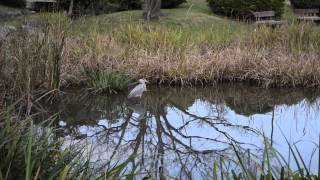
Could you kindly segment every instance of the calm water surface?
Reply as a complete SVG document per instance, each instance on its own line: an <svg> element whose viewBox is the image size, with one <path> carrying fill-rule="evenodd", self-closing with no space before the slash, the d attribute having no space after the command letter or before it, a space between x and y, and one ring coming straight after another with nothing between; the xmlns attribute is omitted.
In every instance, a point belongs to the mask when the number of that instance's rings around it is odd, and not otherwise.
<svg viewBox="0 0 320 180"><path fill-rule="evenodd" d="M244 158L248 159L249 166L256 166L261 160L264 148L264 136L269 140L271 146L279 152L292 168L296 170L296 165L287 145L286 138L291 144L295 143L308 167L317 174L318 160L318 149L320 129L320 92L300 89L265 89L238 84L234 85L220 85L216 87L196 88L152 88L140 99L128 100L125 93L109 96L96 96L84 98L77 92L69 92L67 96L59 106L60 116L60 125L65 131L60 135L66 147L71 144L90 152L91 166L99 172L99 166L109 163L111 167L114 163L124 161L132 154L138 154L134 161L130 164L130 168L135 168L140 177L158 177L162 175L178 179L212 179L212 168L214 160L218 162L222 159L226 162L225 167L233 167L232 162L237 159L231 144L235 145L241 151L251 153L250 158L243 154ZM279 170L280 164L274 159L273 167Z"/></svg>

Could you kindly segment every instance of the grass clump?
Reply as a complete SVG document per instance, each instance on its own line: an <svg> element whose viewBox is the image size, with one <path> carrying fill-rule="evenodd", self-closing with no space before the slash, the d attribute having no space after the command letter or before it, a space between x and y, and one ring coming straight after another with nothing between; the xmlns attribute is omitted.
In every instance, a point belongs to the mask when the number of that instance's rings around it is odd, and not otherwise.
<svg viewBox="0 0 320 180"><path fill-rule="evenodd" d="M123 90L127 89L134 79L131 77L127 75L119 73L103 71L86 71L85 73L86 79L85 81L86 89L90 92L94 94L103 93L116 93Z"/></svg>
<svg viewBox="0 0 320 180"><path fill-rule="evenodd" d="M58 129L46 128L34 124L30 117L25 118L23 119L16 115L14 115L5 111L0 113L0 117L1 121L0 126L1 131L0 135L0 139L2 143L0 147L0 158L1 162L0 167L0 179L42 179L59 178L64 172L66 167L71 164L73 159L77 153L68 148L64 150L61 149L62 143L54 134ZM47 123L53 119L48 119Z"/></svg>
<svg viewBox="0 0 320 180"><path fill-rule="evenodd" d="M2 64L0 77L6 81L5 86L7 87L19 97L27 94L28 100L29 102L32 98L32 94L37 90L44 89L45 92L58 90L60 88L61 66L62 57L65 41L65 32L67 28L67 19L60 14L56 15L49 15L43 15L38 18L42 18L40 27L32 27L20 28L7 39L0 42L1 51L0 52L0 64Z"/></svg>
<svg viewBox="0 0 320 180"><path fill-rule="evenodd" d="M290 162L290 158L286 159L276 150L272 146L269 140L264 136L264 148L261 157L253 154L248 150L241 149L238 145L232 144L232 150L235 155L235 159L230 162L236 163L231 166L229 161L227 161L222 157L220 157L220 161L213 163L213 173L214 179L253 179L270 180L274 179L285 180L289 179L302 180L308 179L309 180L315 180L319 179L319 173L315 172L311 172L306 162L302 159L301 152L297 147L296 144L291 144L287 141L290 154L293 158L297 168L296 170L292 169ZM320 156L319 144L315 143L314 153L318 152ZM310 160L318 161L314 157L313 153ZM320 165L319 163L318 171L320 172Z"/></svg>
<svg viewBox="0 0 320 180"><path fill-rule="evenodd" d="M44 120L41 123L35 124L33 119L39 116L30 116L20 115L13 112L12 109L8 108L0 113L0 139L1 143L0 150L0 179L25 179L27 180L36 179L113 179L124 178L128 176L132 177L134 172L129 172L130 174L126 175L125 169L128 165L135 157L135 155L131 155L128 159L121 163L114 164L110 167L106 164L102 164L99 172L92 169L90 165L90 147L84 147L76 143L71 145L66 145L60 136L62 129L57 128L53 125L56 119L54 116Z"/></svg>

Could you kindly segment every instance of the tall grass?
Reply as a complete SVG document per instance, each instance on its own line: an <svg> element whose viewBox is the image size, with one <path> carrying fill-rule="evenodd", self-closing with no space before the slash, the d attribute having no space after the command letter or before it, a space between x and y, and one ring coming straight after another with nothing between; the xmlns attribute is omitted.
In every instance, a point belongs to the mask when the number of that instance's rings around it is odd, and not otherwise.
<svg viewBox="0 0 320 180"><path fill-rule="evenodd" d="M127 89L132 82L133 84L133 78L124 74L118 73L109 72L97 71L86 71L85 74L87 75L85 75L87 79L85 81L86 88L89 92L94 94L103 93L117 93L117 91L121 91Z"/></svg>
<svg viewBox="0 0 320 180"><path fill-rule="evenodd" d="M9 38L1 43L1 50L0 64L3 64L1 77L4 81L5 87L11 91L11 96L19 97L24 96L25 103L27 107L27 112L30 113L32 104L38 97L34 96L36 90L41 97L44 94L56 96L59 90L61 71L61 63L65 42L65 32L67 29L68 20L61 15L42 15L41 17L42 21L39 21L40 27L28 27L19 29Z"/></svg>
<svg viewBox="0 0 320 180"><path fill-rule="evenodd" d="M125 173L125 169L129 163L135 158L135 155L129 156L127 160L111 167L101 167L101 169L108 169L99 173L95 171L89 166L90 159L85 157L82 153L91 153L83 151L88 147L81 147L76 145L64 146L62 139L58 137L62 130L54 127L54 116L38 124L34 124L33 116L24 117L14 113L9 109L0 113L0 169L0 179L24 179L28 180L35 179L86 179L90 178L95 179L107 179L124 178L133 176L135 172Z"/></svg>
<svg viewBox="0 0 320 180"><path fill-rule="evenodd" d="M91 24L89 19L87 24L86 19L74 22L70 22L60 15L46 15L42 19L44 30L34 34L17 33L12 39L4 44L1 49L0 63L4 65L2 75L11 82L13 87L21 92L30 92L34 89L44 87L48 90L59 89L59 81L64 80L71 84L91 84L85 80L91 81L93 76L88 77L86 72L99 71L95 76L101 72L106 72L114 74L118 72L125 72L128 76L133 78L144 77L154 83L165 84L163 83L184 85L213 83L221 81L240 81L251 82L262 86L295 87L299 86L308 87L316 87L320 85L320 64L319 60L320 42L320 28L315 25L302 23L297 24L293 23L278 28L260 27L255 27L234 22L230 23L221 23L216 26L208 26L195 28L189 27L148 23L144 24L136 21L130 21L125 24L118 25L113 28L108 27L109 31L100 32L101 24ZM82 34L73 32L75 28L80 27L79 22L83 26L90 26L90 32ZM101 85L95 89L105 89ZM98 84L91 83L92 87ZM116 25L113 22L110 26ZM106 75L98 75L102 77Z"/></svg>
<svg viewBox="0 0 320 180"><path fill-rule="evenodd" d="M204 83L220 81L247 81L266 86L299 86L312 87L319 86L319 62L316 60L319 59L319 28L310 24L292 24L274 29L267 27L261 27L246 33L240 33L237 37L231 34L221 35L211 29L204 29L192 32L182 29L173 29L169 27L165 27L152 25L134 24L136 25L129 24L121 27L119 31L107 36L112 38L106 46L116 47L110 55L103 53L95 55L101 58L95 60L102 67L109 67L112 61L112 68L123 71L128 72L134 76L141 75L147 77L153 82L177 84L189 84ZM77 57L70 56L66 58L77 59L82 57ZM70 47L82 45L82 44L70 44ZM85 37L83 44L87 41Z"/></svg>
<svg viewBox="0 0 320 180"><path fill-rule="evenodd" d="M253 179L251 180L258 179L268 180L277 179L281 180L292 179L301 180L306 179L311 180L315 180L319 179L319 174L310 171L306 164L308 163L303 160L300 151L295 144L291 144L287 141L290 154L294 157L294 161L297 167L297 170L292 169L290 164L290 160L285 159L277 150L272 147L268 139L264 136L264 148L262 158L257 157L249 151L243 150L236 145L232 144L233 151L235 155L234 165L230 169L223 157L220 158L220 162L213 162L213 173L214 179ZM314 151L320 153L319 144L317 144ZM318 161L314 157L313 153L310 158L315 161ZM320 171L320 165L317 170Z"/></svg>

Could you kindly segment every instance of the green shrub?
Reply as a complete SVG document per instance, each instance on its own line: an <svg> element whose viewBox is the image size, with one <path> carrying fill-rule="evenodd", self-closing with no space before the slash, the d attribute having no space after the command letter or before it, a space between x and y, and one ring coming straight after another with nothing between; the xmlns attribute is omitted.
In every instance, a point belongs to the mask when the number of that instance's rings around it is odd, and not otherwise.
<svg viewBox="0 0 320 180"><path fill-rule="evenodd" d="M290 0L292 5L293 5L294 8L302 8L300 9L307 8L320 8L320 0Z"/></svg>
<svg viewBox="0 0 320 180"><path fill-rule="evenodd" d="M284 0L207 0L209 6L214 13L236 18L247 19L252 17L252 12L259 11L268 11L272 10L275 11L277 17L281 17L282 14L284 9Z"/></svg>
<svg viewBox="0 0 320 180"><path fill-rule="evenodd" d="M162 8L174 8L180 5L181 4L186 2L186 0L162 0Z"/></svg>
<svg viewBox="0 0 320 180"><path fill-rule="evenodd" d="M111 0L109 1L113 1L114 4L118 4L118 9L116 10L125 10L140 9L143 2L143 0Z"/></svg>
<svg viewBox="0 0 320 180"><path fill-rule="evenodd" d="M109 13L119 11L127 10L140 9L143 2L143 0L79 0L74 2L74 8L79 11L80 11L81 14L98 14ZM60 0L59 5L60 8L63 9L68 10L69 4L70 4L70 0Z"/></svg>
<svg viewBox="0 0 320 180"><path fill-rule="evenodd" d="M9 5L9 6L18 7L25 7L25 0L1 0L0 4Z"/></svg>
<svg viewBox="0 0 320 180"><path fill-rule="evenodd" d="M130 10L141 9L142 6L144 2L144 0L78 0L80 1L75 1L75 6L73 6L83 14L98 14L109 13L119 11ZM183 3L187 1L185 0L162 0L162 8L174 8ZM59 3L60 8L67 10L70 3L70 0L60 0Z"/></svg>

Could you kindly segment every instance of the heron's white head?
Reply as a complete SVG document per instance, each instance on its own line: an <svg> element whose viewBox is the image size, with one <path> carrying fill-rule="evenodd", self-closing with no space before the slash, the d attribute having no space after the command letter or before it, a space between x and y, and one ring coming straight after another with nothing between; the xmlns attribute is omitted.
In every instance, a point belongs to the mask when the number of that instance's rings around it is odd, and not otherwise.
<svg viewBox="0 0 320 180"><path fill-rule="evenodd" d="M139 83L143 84L148 83L150 83L145 79L139 79Z"/></svg>

